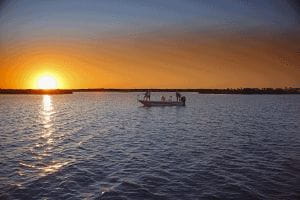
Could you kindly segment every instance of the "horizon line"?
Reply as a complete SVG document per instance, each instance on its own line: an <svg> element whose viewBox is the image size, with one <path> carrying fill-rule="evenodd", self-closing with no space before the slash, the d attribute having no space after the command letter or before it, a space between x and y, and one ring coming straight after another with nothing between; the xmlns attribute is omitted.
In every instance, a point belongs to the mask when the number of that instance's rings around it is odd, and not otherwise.
<svg viewBox="0 0 300 200"><path fill-rule="evenodd" d="M29 88L0 88L0 90L201 90L205 89L216 90L214 89L222 90L226 90L231 89L229 90L238 89L300 89L300 85L299 87L235 87L217 88L79 88L65 89L61 88L49 89Z"/></svg>

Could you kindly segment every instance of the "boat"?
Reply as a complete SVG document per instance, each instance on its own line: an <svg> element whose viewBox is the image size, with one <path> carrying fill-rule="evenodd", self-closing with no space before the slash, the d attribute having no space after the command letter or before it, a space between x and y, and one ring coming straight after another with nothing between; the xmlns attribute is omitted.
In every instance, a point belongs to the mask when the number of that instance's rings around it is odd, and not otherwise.
<svg viewBox="0 0 300 200"><path fill-rule="evenodd" d="M167 102L166 99L164 96L162 96L160 101L155 100L157 101L150 100L150 92L149 90L145 92L144 99L139 99L139 95L137 100L141 103L146 107L157 106L185 106L186 98L185 96L181 96L177 91L176 93L177 101L172 101L172 96L170 96L170 98Z"/></svg>
<svg viewBox="0 0 300 200"><path fill-rule="evenodd" d="M147 107L156 106L185 106L185 102L183 101L157 101L141 100L137 100L145 106Z"/></svg>

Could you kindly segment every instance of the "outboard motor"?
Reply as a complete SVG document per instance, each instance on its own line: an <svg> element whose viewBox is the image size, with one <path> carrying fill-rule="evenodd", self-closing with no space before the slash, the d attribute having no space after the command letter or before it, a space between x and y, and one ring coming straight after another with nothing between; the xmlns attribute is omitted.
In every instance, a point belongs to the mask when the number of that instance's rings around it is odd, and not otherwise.
<svg viewBox="0 0 300 200"><path fill-rule="evenodd" d="M187 97L183 96L181 97L181 101L182 101L184 106L185 106L186 98Z"/></svg>

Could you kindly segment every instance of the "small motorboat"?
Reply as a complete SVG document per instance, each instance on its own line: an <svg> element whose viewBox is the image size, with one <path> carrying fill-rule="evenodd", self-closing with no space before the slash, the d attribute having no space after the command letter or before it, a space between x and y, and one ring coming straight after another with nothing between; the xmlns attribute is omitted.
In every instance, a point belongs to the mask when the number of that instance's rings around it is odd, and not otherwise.
<svg viewBox="0 0 300 200"><path fill-rule="evenodd" d="M185 106L185 102L183 101L157 101L141 100L137 100L145 106L147 107L156 106Z"/></svg>
<svg viewBox="0 0 300 200"><path fill-rule="evenodd" d="M185 106L186 98L185 96L181 96L181 94L177 92L176 93L177 101L172 101L172 97L171 95L168 101L165 100L167 99L163 96L162 96L160 101L155 100L157 101L150 100L150 90L147 90L145 94L143 100L139 99L139 95L138 97L138 101L144 105L145 107L158 106Z"/></svg>
<svg viewBox="0 0 300 200"><path fill-rule="evenodd" d="M161 101L152 101L149 99L144 99L142 100L138 99L139 102L143 104L143 105L147 107L156 106L185 106L186 98L187 97L184 96L180 97L179 101L172 101L172 99L171 97L169 101L166 101L164 97L163 96Z"/></svg>

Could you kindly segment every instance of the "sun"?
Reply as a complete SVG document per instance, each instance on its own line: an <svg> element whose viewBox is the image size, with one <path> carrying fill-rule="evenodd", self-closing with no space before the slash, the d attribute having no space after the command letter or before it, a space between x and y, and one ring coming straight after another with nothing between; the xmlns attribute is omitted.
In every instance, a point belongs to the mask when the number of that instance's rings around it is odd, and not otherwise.
<svg viewBox="0 0 300 200"><path fill-rule="evenodd" d="M57 81L54 77L50 76L43 76L39 78L37 84L38 88L41 89L57 89Z"/></svg>

